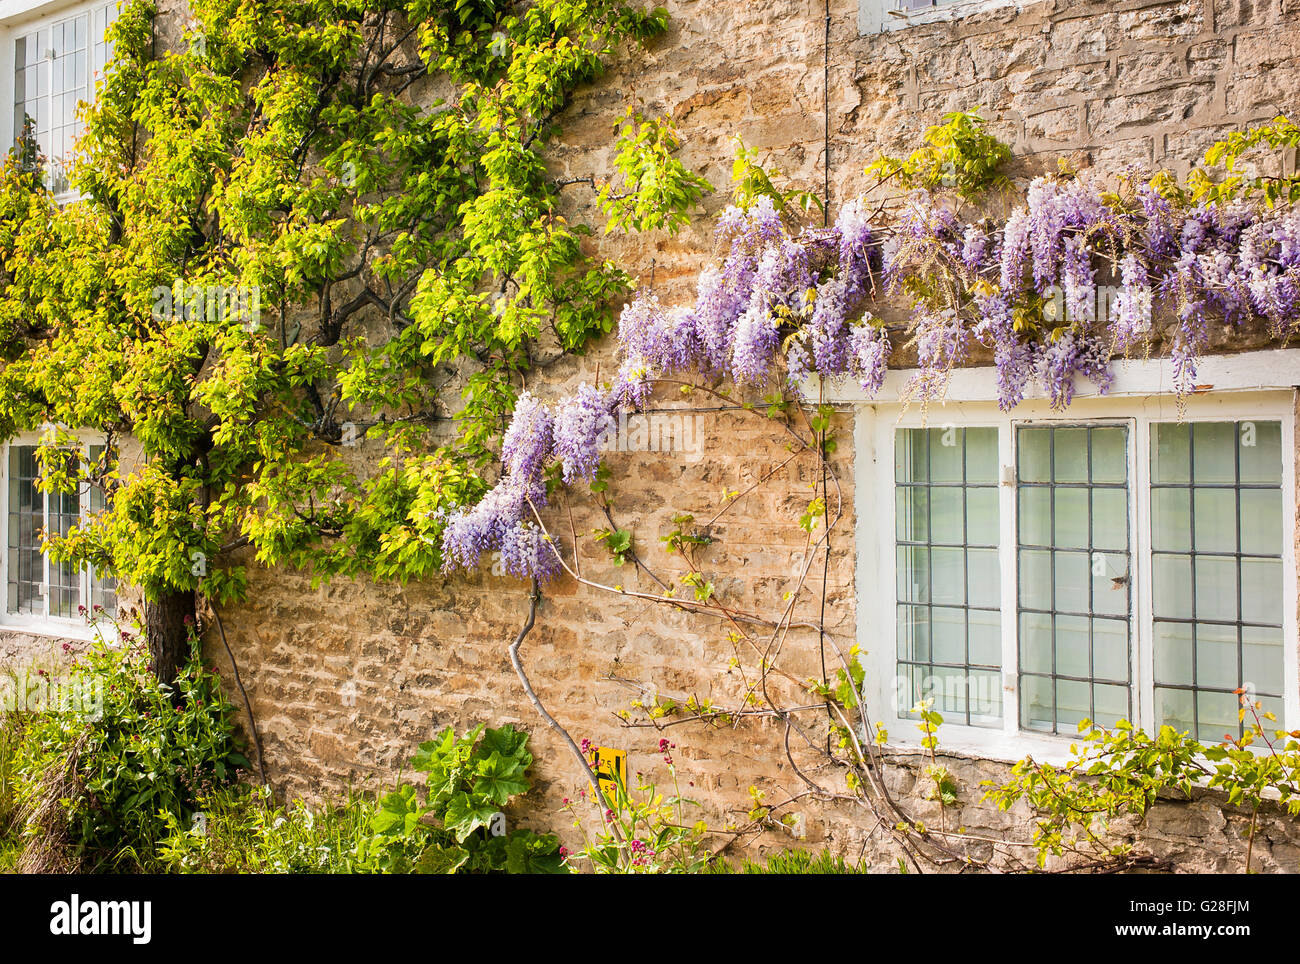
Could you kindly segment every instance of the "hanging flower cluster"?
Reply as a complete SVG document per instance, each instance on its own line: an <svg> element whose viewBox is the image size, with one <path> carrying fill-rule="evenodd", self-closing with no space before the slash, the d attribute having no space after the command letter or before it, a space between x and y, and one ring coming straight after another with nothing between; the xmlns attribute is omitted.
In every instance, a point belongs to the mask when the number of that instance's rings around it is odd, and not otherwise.
<svg viewBox="0 0 1300 964"><path fill-rule="evenodd" d="M784 384L797 394L813 374L832 381L853 377L870 394L883 384L891 346L883 324L867 310L876 297L910 300L917 369L904 394L924 401L942 397L950 370L966 362L977 344L993 350L1002 409L1014 408L1037 383L1059 409L1071 403L1079 377L1108 389L1110 359L1151 337L1157 310L1167 308L1178 321L1170 349L1179 391L1190 391L1211 324L1264 318L1279 337L1294 332L1300 319L1300 210L1246 204L1177 206L1146 186L1124 199L1074 178L1044 177L1032 182L1025 201L1000 226L987 219L966 224L941 202L919 191L890 228L873 225L862 200L845 205L833 226L793 234L768 198L761 197L747 210L729 207L719 220L718 235L728 249L724 261L701 272L694 306L665 307L650 293L624 307L618 331L620 366L608 390L588 383L550 409L525 392L503 441L503 478L484 500L447 518L443 538L444 568L473 568L485 551L500 551L503 565L512 574L546 579L558 571L558 555L530 519L546 499L545 466L554 461L565 483L595 476L604 436L614 430L619 411L644 407L656 380L685 371L759 387L784 372ZM1118 281L1102 291L1098 279Z"/></svg>
<svg viewBox="0 0 1300 964"><path fill-rule="evenodd" d="M731 206L719 219L718 234L730 247L722 266L707 268L700 277L694 308L664 309L653 295L638 300L623 311L618 334L622 363L614 393L616 400L629 405L643 405L651 381L661 374L694 370L706 375L730 375L738 384L759 385L768 380L779 357L787 361L787 384L798 392L806 376L814 373L829 379L857 376L868 390L878 389L888 348L882 328L869 314L850 320L873 286L873 233L859 201L846 205L833 227L792 237L768 197L760 197L747 212Z"/></svg>

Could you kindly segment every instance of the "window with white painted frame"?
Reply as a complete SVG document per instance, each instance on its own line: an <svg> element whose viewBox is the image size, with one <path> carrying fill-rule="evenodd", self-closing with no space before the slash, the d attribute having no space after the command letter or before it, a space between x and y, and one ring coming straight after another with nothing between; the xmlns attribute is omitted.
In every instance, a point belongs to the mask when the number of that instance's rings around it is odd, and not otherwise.
<svg viewBox="0 0 1300 964"><path fill-rule="evenodd" d="M953 20L970 14L1008 6L1019 6L1024 0L859 0L859 29L861 34L874 34L921 24Z"/></svg>
<svg viewBox="0 0 1300 964"><path fill-rule="evenodd" d="M76 197L69 181L70 167L83 126L78 116L78 105L93 101L97 85L113 52L106 38L107 28L118 19L119 0L97 0L91 3L70 4L8 26L5 32L4 75L12 79L12 93L4 99L4 108L10 112L12 140L18 141L27 130L44 158L47 184L62 202Z"/></svg>
<svg viewBox="0 0 1300 964"><path fill-rule="evenodd" d="M104 509L103 492L96 487L83 484L76 493L45 490L41 482L44 467L38 454L39 440L34 434L16 437L4 446L2 467L6 500L1 517L7 547L0 565L7 591L0 625L54 635L86 635L87 614L93 619L97 611L112 613L116 607L116 584L114 578L97 574L93 568L55 560L42 548L44 533L65 535L83 518ZM104 456L105 444L100 438L60 452L68 457L96 463Z"/></svg>
<svg viewBox="0 0 1300 964"><path fill-rule="evenodd" d="M860 641L879 685L866 693L869 706L900 743L918 738L911 709L928 697L945 718L945 745L1022 755L1026 748L1058 749L1085 718L1109 725L1121 717L1151 728L1167 723L1210 743L1240 732L1237 689L1246 691L1289 728L1298 727L1295 528L1295 392L1288 390L1197 394L1180 405L1171 394L1080 398L1063 414L1036 400L1003 414L992 399L918 407L889 402L864 405L857 412L858 465L871 465L875 477L858 482Z"/></svg>

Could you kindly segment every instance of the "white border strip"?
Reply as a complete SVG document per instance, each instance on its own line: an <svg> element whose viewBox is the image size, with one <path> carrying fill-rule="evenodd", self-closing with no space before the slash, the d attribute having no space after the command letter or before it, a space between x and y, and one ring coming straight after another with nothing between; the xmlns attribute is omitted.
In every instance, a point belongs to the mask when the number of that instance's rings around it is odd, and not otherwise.
<svg viewBox="0 0 1300 964"><path fill-rule="evenodd" d="M1300 388L1300 349L1290 348L1210 356L1198 360L1196 382L1197 392L1235 392ZM1167 358L1119 360L1112 361L1113 381L1104 396L1095 384L1081 378L1076 383L1075 398L1174 395L1173 362ZM813 378L804 383L805 398L821 398L830 403L901 403L903 389L916 373L915 369L889 370L879 392L872 397L850 379L837 383ZM998 398L996 369L992 366L953 369L949 378L945 400L955 402L996 402ZM1031 384L1025 400L1047 399L1047 393L1037 384Z"/></svg>

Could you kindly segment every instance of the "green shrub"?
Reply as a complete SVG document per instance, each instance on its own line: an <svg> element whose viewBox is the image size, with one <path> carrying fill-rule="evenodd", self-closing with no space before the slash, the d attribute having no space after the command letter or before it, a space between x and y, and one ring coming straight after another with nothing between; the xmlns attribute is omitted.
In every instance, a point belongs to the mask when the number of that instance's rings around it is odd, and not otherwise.
<svg viewBox="0 0 1300 964"><path fill-rule="evenodd" d="M168 832L158 851L164 869L181 873L565 873L557 838L520 829L504 834L499 809L531 785L525 773L533 758L526 748L527 736L509 726L493 730L481 725L459 739L449 727L434 740L421 745L412 766L429 774L424 802L415 786L404 785L378 800L352 793L344 804L314 810L298 800L284 808L273 803L269 789L241 787L219 790L203 797L198 814L187 823L174 813L165 815Z"/></svg>
<svg viewBox="0 0 1300 964"><path fill-rule="evenodd" d="M156 844L169 833L169 818L188 824L199 797L233 781L237 770L248 765L235 744L232 708L222 695L219 678L199 663L197 638L191 633L192 655L173 689L159 683L150 670L147 646L127 631L120 643L108 644L101 638L71 665L67 690L81 693L80 709L53 706L31 714L15 771L25 837L32 859L23 870L114 870L150 869L156 865Z"/></svg>
<svg viewBox="0 0 1300 964"><path fill-rule="evenodd" d="M17 770L26 734L26 714L0 709L0 873L11 873L15 871L21 850L21 830L22 824L18 794L18 777Z"/></svg>
<svg viewBox="0 0 1300 964"><path fill-rule="evenodd" d="M165 815L169 832L158 849L162 868L174 873L283 873L342 874L366 872L370 869L359 858L359 845L370 835L370 823L379 806L373 799L351 794L345 803L314 810L299 800L285 807L275 805L269 788L240 786L215 791L199 800L200 809L187 825L173 814Z"/></svg>
<svg viewBox="0 0 1300 964"><path fill-rule="evenodd" d="M481 724L461 738L448 726L434 740L421 744L411 764L416 771L427 773L425 802L421 803L416 787L404 785L383 798L371 822L372 834L361 845L362 864L379 872L459 873L567 873L556 836L520 829L505 833L500 812L512 799L532 787L526 772L534 759L527 748L527 734L509 725L494 730Z"/></svg>

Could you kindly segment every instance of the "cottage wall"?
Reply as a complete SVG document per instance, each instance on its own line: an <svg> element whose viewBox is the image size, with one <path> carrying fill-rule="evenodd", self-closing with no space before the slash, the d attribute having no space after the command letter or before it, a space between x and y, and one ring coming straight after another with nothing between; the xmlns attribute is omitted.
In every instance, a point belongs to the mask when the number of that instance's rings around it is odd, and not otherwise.
<svg viewBox="0 0 1300 964"><path fill-rule="evenodd" d="M946 111L979 108L1018 155L1016 173L1024 178L1066 159L1076 167L1116 173L1131 165L1185 169L1224 133L1292 109L1300 86L1300 0L1124 0L1104 3L1061 0L997 8L954 22L859 37L854 2L669 0L672 27L652 48L622 57L601 81L575 98L551 162L558 177L612 172L611 127L629 106L673 117L683 137L682 159L719 187L681 235L599 236L591 252L626 265L666 300L689 298L700 267L717 254L710 223L724 203L736 136L798 184L829 193L832 211L868 185L861 169L880 152L904 153ZM417 743L444 726L515 723L531 730L536 786L514 819L574 837L559 803L585 785L566 749L529 706L506 653L529 612L526 585L491 572L401 585L342 580L313 589L307 573L254 568L247 602L219 613L257 719L269 778L282 793L317 798L351 786L384 787L397 778ZM692 698L735 707L745 691L726 624L561 580L549 586L522 651L534 688L574 737L629 750L631 770L663 777L656 729L623 727L617 714L636 699ZM682 566L660 543L678 512L709 520L724 490L743 490L789 457L782 432L759 412L682 411L694 449L610 451L612 510L654 572L676 577ZM806 539L796 523L819 479L811 456L798 457L718 522L699 558L720 595L742 607L779 612L784 593L794 588ZM714 824L743 820L754 785L774 804L802 790L779 723L757 718L730 727L670 726L679 772ZM1241 869L1247 816L1211 797L1157 806L1142 832L1149 847L1193 870ZM847 411L838 420L840 446L834 457L845 515L832 541L825 590L827 629L848 642L855 635L854 525L876 527L877 520L853 518L854 455ZM799 801L800 837L768 834L762 844L828 847L889 869L897 856L885 834L862 812ZM608 521L581 493L548 516L566 546L577 533L584 578L630 590L654 587L631 563L619 567L587 536ZM981 801L980 781L1005 776L1003 764L954 756L946 761L961 789L948 823L994 837L1026 828L1026 814L1003 815ZM1266 869L1300 870L1300 827L1267 813L1256 852ZM556 367L534 391L558 394L614 365L607 343L580 361ZM885 768L888 784L919 816L938 819L917 782L917 756L904 753ZM822 675L817 633L795 630L784 647L784 664L795 679ZM565 188L570 217L599 220L586 186ZM820 558L796 613L812 620L822 605ZM208 654L227 672L230 664L216 631L208 632ZM665 391L659 405L710 407L699 395L685 402ZM802 695L787 684L780 699L793 706Z"/></svg>

